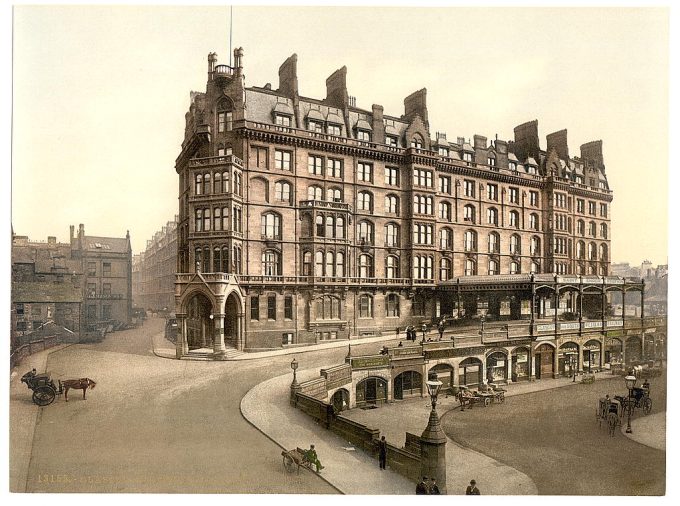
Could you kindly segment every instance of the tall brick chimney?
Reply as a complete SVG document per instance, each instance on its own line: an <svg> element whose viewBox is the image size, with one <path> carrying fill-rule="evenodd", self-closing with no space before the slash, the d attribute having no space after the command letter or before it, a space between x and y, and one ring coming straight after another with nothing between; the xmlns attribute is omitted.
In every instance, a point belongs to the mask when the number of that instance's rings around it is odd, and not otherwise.
<svg viewBox="0 0 680 506"><path fill-rule="evenodd" d="M426 101L426 89L424 88L417 91L408 96L404 99L405 117L410 123L416 115L419 115L429 133L429 122Z"/></svg>
<svg viewBox="0 0 680 506"><path fill-rule="evenodd" d="M345 110L348 108L349 98L346 81L347 67L345 66L332 73L326 80L327 95L325 101L329 105Z"/></svg>
<svg viewBox="0 0 680 506"><path fill-rule="evenodd" d="M567 131L568 130L564 129L557 132L552 133L547 135L547 146L546 150L548 153L554 148L559 158L563 160L569 160L569 153L567 139Z"/></svg>
<svg viewBox="0 0 680 506"><path fill-rule="evenodd" d="M297 58L297 54L293 54L285 60L283 64L279 68L278 75L279 73L279 85L278 92L284 96L293 99L298 96Z"/></svg>

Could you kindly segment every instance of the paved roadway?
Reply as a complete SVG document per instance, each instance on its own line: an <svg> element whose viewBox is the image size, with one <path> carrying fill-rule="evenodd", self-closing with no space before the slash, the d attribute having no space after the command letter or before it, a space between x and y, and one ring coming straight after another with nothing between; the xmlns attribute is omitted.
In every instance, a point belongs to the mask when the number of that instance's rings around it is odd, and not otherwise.
<svg viewBox="0 0 680 506"><path fill-rule="evenodd" d="M291 356L270 357L266 359L224 362L167 360L153 356L150 337L162 331L163 319L149 319L142 328L108 335L102 343L73 345L48 355L47 368L55 379L88 376L98 382L83 401L79 390L71 393L68 404L60 397L51 405L39 410L30 456L26 486L27 492L284 493L332 494L338 491L312 473L288 474L282 470L279 447L247 422L239 411L240 400L250 388L271 377L289 372ZM297 357L303 367L319 367L343 361L347 348L309 352ZM22 403L21 408L31 409L30 391L23 397L20 392L12 397L12 403Z"/></svg>
<svg viewBox="0 0 680 506"><path fill-rule="evenodd" d="M540 495L663 495L665 488L665 466L666 452L636 442L617 430L614 437L608 437L605 423L599 428L595 415L598 399L606 394L623 396L627 392L622 378L616 377L591 384L508 397L502 409L477 408L463 412L451 411L442 417L442 426L449 437L462 445L483 453L528 475L536 484ZM653 405L652 415L664 416L666 401L665 376L651 380ZM642 422L643 415L636 410L634 417ZM644 430L644 424L639 422L637 430ZM485 485L479 484L483 494Z"/></svg>

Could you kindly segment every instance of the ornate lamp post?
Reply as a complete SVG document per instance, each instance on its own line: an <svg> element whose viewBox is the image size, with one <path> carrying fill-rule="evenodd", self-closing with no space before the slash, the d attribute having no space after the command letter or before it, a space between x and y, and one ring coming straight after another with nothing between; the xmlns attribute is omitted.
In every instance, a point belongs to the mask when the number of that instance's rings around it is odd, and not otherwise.
<svg viewBox="0 0 680 506"><path fill-rule="evenodd" d="M423 333L422 342L425 343L425 339L427 330L427 326L424 322L421 327L422 335ZM429 390L429 387L428 388Z"/></svg>
<svg viewBox="0 0 680 506"><path fill-rule="evenodd" d="M297 381L296 374L297 368L298 370L299 365L295 358L291 362L290 366L293 371L293 381L291 385L291 389L292 388L299 386L299 383Z"/></svg>
<svg viewBox="0 0 680 506"><path fill-rule="evenodd" d="M635 386L636 382L636 377L633 375L629 375L624 378L626 386L629 390L628 403L628 417L627 424L626 433L632 433L631 423L632 403L632 391Z"/></svg>
<svg viewBox="0 0 680 506"><path fill-rule="evenodd" d="M440 422L436 411L437 397L443 382L438 381L435 376L433 380L428 380L426 384L432 407L429 418L428 424L421 436L421 476L426 476L435 477L437 481L442 494L446 494L446 455L445 451L446 437L441 427Z"/></svg>

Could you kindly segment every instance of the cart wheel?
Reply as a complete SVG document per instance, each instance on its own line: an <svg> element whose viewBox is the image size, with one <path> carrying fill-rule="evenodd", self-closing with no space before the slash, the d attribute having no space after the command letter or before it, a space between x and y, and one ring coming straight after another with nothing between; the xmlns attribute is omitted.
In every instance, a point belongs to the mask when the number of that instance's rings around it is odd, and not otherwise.
<svg viewBox="0 0 680 506"><path fill-rule="evenodd" d="M646 416L647 415L651 412L652 408L652 401L650 398L646 398L643 405L643 412Z"/></svg>
<svg viewBox="0 0 680 506"><path fill-rule="evenodd" d="M619 421L618 416L614 413L609 413L608 418L607 416L608 430L609 435L613 437L614 436L617 425L619 425Z"/></svg>
<svg viewBox="0 0 680 506"><path fill-rule="evenodd" d="M485 397L484 400L484 405L485 407L489 406L489 405L491 401L492 400L488 397Z"/></svg>
<svg viewBox="0 0 680 506"><path fill-rule="evenodd" d="M501 393L498 399L500 403L502 403L506 400L505 399L504 393Z"/></svg>
<svg viewBox="0 0 680 506"><path fill-rule="evenodd" d="M32 399L34 403L40 406L45 406L50 404L54 401L56 394L54 389L46 385L35 388Z"/></svg>
<svg viewBox="0 0 680 506"><path fill-rule="evenodd" d="M284 467L287 472L291 473L293 472L295 467L294 462L291 456L287 455L284 455L283 460Z"/></svg>

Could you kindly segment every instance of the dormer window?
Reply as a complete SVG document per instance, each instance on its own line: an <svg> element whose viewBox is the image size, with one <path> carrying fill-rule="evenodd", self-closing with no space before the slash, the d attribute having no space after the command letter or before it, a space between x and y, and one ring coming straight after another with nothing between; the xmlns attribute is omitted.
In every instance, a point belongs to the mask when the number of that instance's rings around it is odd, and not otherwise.
<svg viewBox="0 0 680 506"><path fill-rule="evenodd" d="M438 149L438 153L440 156L447 157L449 156L449 151L447 148L443 147L439 147Z"/></svg>
<svg viewBox="0 0 680 506"><path fill-rule="evenodd" d="M463 160L467 162L472 162L472 153L468 152L464 152L463 155Z"/></svg>
<svg viewBox="0 0 680 506"><path fill-rule="evenodd" d="M358 129L357 132L357 138L359 141L363 141L370 142L371 140L371 132L367 130Z"/></svg>
<svg viewBox="0 0 680 506"><path fill-rule="evenodd" d="M315 120L308 120L308 130L318 133L323 133L323 123L320 122Z"/></svg>
<svg viewBox="0 0 680 506"><path fill-rule="evenodd" d="M386 138L386 144L389 146L394 147L398 147L398 142L397 137L389 135L387 135Z"/></svg>
<svg viewBox="0 0 680 506"><path fill-rule="evenodd" d="M526 172L533 175L537 174L537 170L535 166L531 165L527 165L526 168Z"/></svg>
<svg viewBox="0 0 680 506"><path fill-rule="evenodd" d="M341 125L329 123L327 129L327 133L330 135L338 136L342 135L342 129Z"/></svg>
<svg viewBox="0 0 680 506"><path fill-rule="evenodd" d="M487 159L487 163L490 168L495 168L496 164L496 158L492 156L489 156Z"/></svg>
<svg viewBox="0 0 680 506"><path fill-rule="evenodd" d="M423 142L421 138L417 135L416 135L412 138L411 142L411 146L412 148L421 149L423 148Z"/></svg>
<svg viewBox="0 0 680 506"><path fill-rule="evenodd" d="M292 126L291 125L291 116L287 115L280 114L276 114L275 117L275 124L279 126L288 127Z"/></svg>
<svg viewBox="0 0 680 506"><path fill-rule="evenodd" d="M510 161L509 164L509 168L512 172L516 172L517 170L517 163L512 161Z"/></svg>

